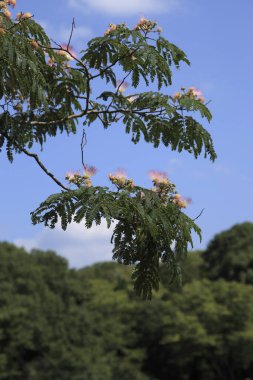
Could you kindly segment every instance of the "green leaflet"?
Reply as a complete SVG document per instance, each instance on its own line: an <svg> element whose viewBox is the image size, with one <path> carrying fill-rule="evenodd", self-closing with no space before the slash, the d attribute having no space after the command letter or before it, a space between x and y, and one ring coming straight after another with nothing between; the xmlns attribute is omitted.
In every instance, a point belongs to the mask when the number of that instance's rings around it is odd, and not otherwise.
<svg viewBox="0 0 253 380"><path fill-rule="evenodd" d="M74 221L78 223L84 223L87 228L91 228L93 224L100 224L102 219L106 220L109 228L113 220L116 224L112 235L113 249L113 258L119 262L127 265L134 264L136 269L133 274L134 286L138 294L145 298L150 298L153 290L159 290L159 261L165 262L171 272L171 279L175 277L175 269L180 259L186 252L188 243L192 243L191 233L192 229L200 235L200 231L193 221L184 214L173 203L163 204L161 200L153 191L138 187L130 191L114 192L102 187L93 187L87 188L83 187L76 190L68 191L52 195L37 208L32 214L32 224L43 223L53 229L60 219L63 230L67 228L68 224ZM176 240L175 249L171 248Z"/></svg>

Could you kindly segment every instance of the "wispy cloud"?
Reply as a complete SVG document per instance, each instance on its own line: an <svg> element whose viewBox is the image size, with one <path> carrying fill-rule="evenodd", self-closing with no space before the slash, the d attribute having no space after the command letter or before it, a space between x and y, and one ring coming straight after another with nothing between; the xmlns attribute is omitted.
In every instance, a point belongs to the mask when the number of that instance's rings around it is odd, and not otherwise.
<svg viewBox="0 0 253 380"><path fill-rule="evenodd" d="M226 164L220 163L215 162L214 164L210 166L208 170L202 169L192 170L190 174L192 176L197 179L206 180L210 180L215 178L217 179L226 181L233 181L231 182L237 181L252 183L252 181L251 177L242 172L241 169Z"/></svg>
<svg viewBox="0 0 253 380"><path fill-rule="evenodd" d="M177 157L169 159L168 166L168 171L169 175L173 174L178 172L178 170L182 169L183 164L183 160L180 158L175 158Z"/></svg>
<svg viewBox="0 0 253 380"><path fill-rule="evenodd" d="M84 225L73 223L64 232L58 224L55 229L45 228L36 235L30 238L18 238L13 242L17 245L25 248L29 251L34 248L46 250L53 250L68 260L71 267L79 268L85 266L90 265L96 262L107 261L111 260L113 247L110 241L112 230L108 230L105 223L103 223L99 226L95 226L90 229L86 229Z"/></svg>
<svg viewBox="0 0 253 380"><path fill-rule="evenodd" d="M94 12L104 13L112 15L127 15L125 16L144 14L146 15L151 13L155 14L172 11L180 6L181 0L120 0L122 1L116 0L69 0L69 5L72 7L77 8L84 11L91 10L96 11Z"/></svg>

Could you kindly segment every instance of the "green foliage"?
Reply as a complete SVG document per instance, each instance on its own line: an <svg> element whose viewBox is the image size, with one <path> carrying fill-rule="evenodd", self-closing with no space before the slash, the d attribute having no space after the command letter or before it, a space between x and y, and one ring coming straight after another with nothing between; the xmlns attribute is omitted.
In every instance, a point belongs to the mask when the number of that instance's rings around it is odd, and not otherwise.
<svg viewBox="0 0 253 380"><path fill-rule="evenodd" d="M59 218L61 220L62 228L66 229L68 224L74 221L78 223L83 222L88 229L94 224L100 224L102 218L106 219L108 226L113 222L117 221L112 238L114 245L113 258L119 262L127 265L136 264L133 276L136 291L145 298L151 298L152 289L159 290L159 261L164 262L170 271L171 281L179 272L178 259L186 254L188 242L192 244L191 233L192 228L200 235L199 228L179 208L176 204L169 202L163 205L160 197L156 192L136 187L130 190L124 189L120 190L116 193L111 191L107 188L95 187L80 187L79 189L60 193L49 197L32 215L32 220L34 224L42 222L53 229ZM174 251L170 248L175 241Z"/></svg>
<svg viewBox="0 0 253 380"><path fill-rule="evenodd" d="M43 222L53 228L59 219L64 230L71 221L82 222L89 229L93 223L99 224L104 217L109 228L112 221L117 221L112 238L114 244L113 258L124 264L136 264L133 276L137 292L145 298L151 298L152 289L159 289L159 261L166 263L173 279L179 275L178 259L186 253L188 243L191 243L191 229L200 234L200 229L174 204L172 194L164 200L149 190L134 186L128 189L123 187L114 192L102 187L93 187L89 177L79 181L77 190L68 189L42 164L37 156L28 150L36 143L43 146L49 136L55 137L59 133L75 133L80 120L84 126L90 126L99 120L105 128L119 121L124 125L126 133L131 133L133 143L138 143L141 138L157 147L162 144L178 152L185 150L197 157L203 152L205 157L209 156L213 162L216 157L211 137L202 124L202 119L210 123L211 113L196 89L190 89L177 96L167 95L167 89L172 83L172 69L179 69L182 63L190 64L183 51L160 35L160 29L150 20L142 19L133 30L124 24L112 25L103 36L92 39L78 57L73 52L69 45L53 45L41 26L32 19L20 16L17 22L7 18L1 7L0 16L1 33L0 66L0 149L6 148L8 159L12 162L15 153L22 153L34 158L44 172L66 191L49 197L32 215L33 223ZM123 91L127 79L133 91L143 82L147 87L150 83L157 87L158 91L138 92L125 97ZM94 98L97 78L109 89ZM123 80L117 81L118 72L122 76Z"/></svg>
<svg viewBox="0 0 253 380"><path fill-rule="evenodd" d="M212 239L207 248L203 253L203 268L206 272L208 277L213 280L220 278L223 278L229 281L239 281L245 283L253 284L253 224L248 222L234 226L228 230L218 234Z"/></svg>
<svg viewBox="0 0 253 380"><path fill-rule="evenodd" d="M61 380L112 380L116 379L153 380L183 380L244 379L253 377L253 285L223 279L212 281L206 278L207 273L202 271L202 259L199 252L191 252L182 266L184 273L188 275L187 282L183 287L170 289L163 264L160 268L161 288L151 301L141 302L132 288L129 278L131 268L113 263L101 263L79 270L69 269L65 260L52 252L33 251L29 254L11 244L0 243L0 378L4 380L21 380L25 379L42 380L50 379ZM242 224L241 231L248 232L247 224ZM245 244L246 252L249 246Z"/></svg>

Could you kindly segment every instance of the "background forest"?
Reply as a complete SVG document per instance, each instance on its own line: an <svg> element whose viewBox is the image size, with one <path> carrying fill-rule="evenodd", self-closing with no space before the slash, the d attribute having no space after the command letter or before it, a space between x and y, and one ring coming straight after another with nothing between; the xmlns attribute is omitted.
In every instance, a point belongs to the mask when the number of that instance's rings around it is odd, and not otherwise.
<svg viewBox="0 0 253 380"><path fill-rule="evenodd" d="M0 243L0 380L7 380L101 380L156 380L171 379L176 380L243 379L253 377L253 223L243 223L215 236L204 251L190 253L183 265L183 286L168 284L166 269L160 268L161 286L159 292L154 294L152 301L142 301L133 291L129 273L131 269L112 262L101 263L78 270L69 268L66 260L53 252L34 250L30 253L6 242Z"/></svg>

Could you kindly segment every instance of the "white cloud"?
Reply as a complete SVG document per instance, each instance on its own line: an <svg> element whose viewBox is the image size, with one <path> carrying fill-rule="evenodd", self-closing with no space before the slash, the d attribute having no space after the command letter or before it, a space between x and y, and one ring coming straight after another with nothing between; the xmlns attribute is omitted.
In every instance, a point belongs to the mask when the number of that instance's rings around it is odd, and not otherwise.
<svg viewBox="0 0 253 380"><path fill-rule="evenodd" d="M33 237L29 238L18 238L13 242L17 245L25 248L29 251L34 248L45 250L53 250L68 260L71 267L79 268L85 266L98 262L111 260L113 246L110 242L110 238L112 234L112 227L108 230L105 223L103 223L99 226L95 226L87 230L83 224L71 223L66 231L63 231L59 224L52 230L48 228L43 228L43 230Z"/></svg>
<svg viewBox="0 0 253 380"><path fill-rule="evenodd" d="M97 12L109 14L114 15L124 15L126 16L139 14L144 15L157 13L161 13L167 11L171 11L178 7L181 1L182 0L120 0L69 0L69 5L73 7L84 11L91 10Z"/></svg>

